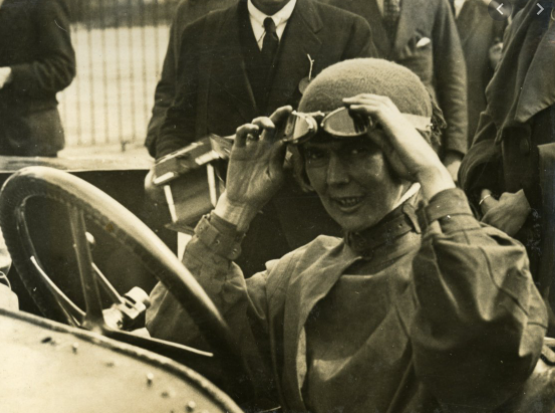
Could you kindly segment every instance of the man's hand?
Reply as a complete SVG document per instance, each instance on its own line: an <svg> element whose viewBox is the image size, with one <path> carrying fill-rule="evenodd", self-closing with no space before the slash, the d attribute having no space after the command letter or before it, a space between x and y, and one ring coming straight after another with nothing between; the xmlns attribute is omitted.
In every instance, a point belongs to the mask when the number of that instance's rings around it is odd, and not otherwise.
<svg viewBox="0 0 555 413"><path fill-rule="evenodd" d="M485 213L482 219L483 222L497 228L513 237L520 229L525 222L531 210L530 206L522 189L515 194L504 192L498 201L491 196L484 200L481 206L483 212Z"/></svg>
<svg viewBox="0 0 555 413"><path fill-rule="evenodd" d="M410 122L401 114L399 110L389 97L380 96L371 94L361 94L351 98L343 99L349 106L351 110L368 115L378 122L383 129L383 134L378 130L369 132L369 135L383 151L395 171L401 178L421 184L425 198L430 199L436 194L446 189L456 187L448 171L438 158L437 154Z"/></svg>
<svg viewBox="0 0 555 413"><path fill-rule="evenodd" d="M215 211L220 217L236 225L239 231L244 231L258 211L269 201L282 185L284 178L283 166L285 157L286 145L280 138L292 108L289 106L278 108L269 118L261 117L254 119L252 123L241 126L237 130L229 161L227 176L227 189L218 202Z"/></svg>
<svg viewBox="0 0 555 413"><path fill-rule="evenodd" d="M443 163L447 169L450 175L454 182L458 182L458 174L461 164L462 160L462 156L460 153L452 151L448 151L445 156Z"/></svg>
<svg viewBox="0 0 555 413"><path fill-rule="evenodd" d="M11 80L11 76L12 72L10 67L0 67L0 89L2 89L5 85L7 83Z"/></svg>

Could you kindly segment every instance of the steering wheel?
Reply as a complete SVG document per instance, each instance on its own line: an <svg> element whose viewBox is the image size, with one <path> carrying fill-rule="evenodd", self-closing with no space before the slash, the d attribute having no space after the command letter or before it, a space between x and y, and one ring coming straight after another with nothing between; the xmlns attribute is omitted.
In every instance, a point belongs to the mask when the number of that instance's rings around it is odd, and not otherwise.
<svg viewBox="0 0 555 413"><path fill-rule="evenodd" d="M102 304L108 295L114 307L131 309L145 298L139 293L121 297L93 261L91 250L91 235L87 229L87 223L93 224L133 255L152 274L161 281L194 320L227 377L247 377L245 363L228 327L221 314L193 276L170 250L146 225L119 203L97 188L77 177L52 168L42 167L27 167L12 175L5 183L0 194L0 226L14 264L26 288L41 311L49 318L101 333L109 337L159 353L187 364L193 358L200 356L212 357L212 354L156 339L141 337L122 330L106 319ZM79 274L85 305L84 311L77 305L54 283L42 264L37 252L39 247L33 243L31 223L34 214L29 206L38 200L64 206L70 228L72 244L76 260L76 270ZM235 399L251 399L252 392L247 383L242 383L241 388L223 388ZM101 297L99 284L106 293Z"/></svg>

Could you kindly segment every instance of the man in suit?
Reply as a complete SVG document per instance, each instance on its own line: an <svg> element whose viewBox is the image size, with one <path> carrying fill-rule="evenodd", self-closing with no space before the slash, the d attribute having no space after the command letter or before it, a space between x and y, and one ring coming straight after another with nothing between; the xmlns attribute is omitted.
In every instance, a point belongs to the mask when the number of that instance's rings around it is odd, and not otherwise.
<svg viewBox="0 0 555 413"><path fill-rule="evenodd" d="M475 140L463 162L460 173L462 186L475 206L483 215L482 221L498 228L521 241L526 246L530 261L530 269L543 298L555 309L555 292L552 286L555 275L555 72L555 5L551 2L541 2L545 10L538 16L536 2L529 2L517 16L508 28L505 36L503 57L486 91L487 107L481 118ZM555 333L555 317L551 311L550 334Z"/></svg>
<svg viewBox="0 0 555 413"><path fill-rule="evenodd" d="M492 19L488 12L488 0L454 0L454 6L457 26L466 63L467 76L468 128L468 146L471 145L478 124L480 113L485 110L486 106L485 90L492 77L501 54L503 33L506 25L505 21L497 21Z"/></svg>
<svg viewBox="0 0 555 413"><path fill-rule="evenodd" d="M174 99L176 91L178 58L181 46L181 38L185 27L189 24L212 11L222 9L234 4L239 0L183 0L176 6L175 15L170 30L169 41L160 79L155 90L155 102L152 111L152 115L148 125L145 144L151 156L155 157L156 149L155 141L166 115L167 110L171 105Z"/></svg>
<svg viewBox="0 0 555 413"><path fill-rule="evenodd" d="M400 64L410 69L419 76L442 110L447 124L440 153L443 162L455 180L461 160L467 149L467 122L466 77L464 59L456 26L449 3L444 0L320 0L360 15L368 21L372 29L373 39L380 57Z"/></svg>
<svg viewBox="0 0 555 413"><path fill-rule="evenodd" d="M57 108L56 94L70 84L75 75L75 55L71 44L69 11L65 0L0 0L0 155L23 156L56 156L58 151L64 147L64 135L60 117Z"/></svg>
<svg viewBox="0 0 555 413"><path fill-rule="evenodd" d="M156 141L156 154L158 158L181 148L210 133L223 136L233 134L237 127L259 116L268 115L282 105L296 106L308 81L325 68L339 61L359 57L368 57L374 54L370 29L362 17L310 0L240 0L236 5L209 14L186 27L183 32L178 69L178 87L174 103L169 109ZM249 273L262 269L265 261L278 257L324 233L339 234L339 228L327 215L316 196L301 193L290 176L290 181L252 225L244 244L243 265ZM274 229L270 234L268 228Z"/></svg>

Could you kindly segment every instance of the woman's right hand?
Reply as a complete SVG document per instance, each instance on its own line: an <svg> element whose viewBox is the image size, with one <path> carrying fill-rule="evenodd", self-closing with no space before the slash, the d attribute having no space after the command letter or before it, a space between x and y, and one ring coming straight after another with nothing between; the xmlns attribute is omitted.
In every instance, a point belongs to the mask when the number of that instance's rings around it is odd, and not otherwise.
<svg viewBox="0 0 555 413"><path fill-rule="evenodd" d="M289 115L293 109L289 106L278 108L270 117L261 117L254 119L252 123L241 126L237 130L228 165L226 190L218 202L215 212L222 218L233 224L237 225L238 230L245 230L252 219L261 208L269 201L282 185L284 177L283 165L286 151L286 144L280 139Z"/></svg>
<svg viewBox="0 0 555 413"><path fill-rule="evenodd" d="M441 191L455 187L453 179L432 148L409 121L407 121L389 97L365 93L350 98L342 99L352 111L366 115L378 121L384 133L370 133L369 137L380 147L398 176L409 181L421 183L423 195L428 200Z"/></svg>

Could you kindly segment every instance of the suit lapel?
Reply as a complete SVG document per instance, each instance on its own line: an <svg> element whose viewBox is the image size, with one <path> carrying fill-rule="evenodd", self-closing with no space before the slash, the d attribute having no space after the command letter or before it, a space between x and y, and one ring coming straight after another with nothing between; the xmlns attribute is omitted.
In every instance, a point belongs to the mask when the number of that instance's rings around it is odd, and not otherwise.
<svg viewBox="0 0 555 413"><path fill-rule="evenodd" d="M398 25L397 32L392 53L395 55L399 55L405 48L407 44L415 35L415 30L418 26L424 9L425 11L426 9L424 2L428 0L403 0L401 6L401 12Z"/></svg>
<svg viewBox="0 0 555 413"><path fill-rule="evenodd" d="M214 50L214 64L212 68L211 80L216 83L215 87L225 90L228 94L246 122L250 122L257 114L257 109L253 93L248 78L240 38L240 23L244 20L248 23L248 19L241 19L240 13L247 11L240 8L246 7L246 2L241 1L236 5L228 10L229 12L218 34L219 37L215 43L216 47ZM219 73L214 76L214 72Z"/></svg>
<svg viewBox="0 0 555 413"><path fill-rule="evenodd" d="M284 369L285 379L283 383L283 390L288 393L287 399L294 401L288 408L301 411L305 409L301 394L301 388L307 373L306 356L306 339L304 331L305 324L310 313L316 304L328 294L342 274L357 260L357 255L342 241L340 244L330 248L328 252L315 259L313 263L292 278L287 293L284 316Z"/></svg>
<svg viewBox="0 0 555 413"><path fill-rule="evenodd" d="M273 77L268 99L268 108L274 109L289 102L298 87L300 80L309 75L310 65L308 55L318 64L318 54L322 43L316 32L322 29L322 22L319 15L316 11L311 0L302 0L297 3L283 35L278 57L278 63Z"/></svg>

